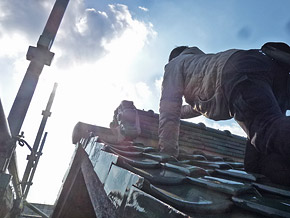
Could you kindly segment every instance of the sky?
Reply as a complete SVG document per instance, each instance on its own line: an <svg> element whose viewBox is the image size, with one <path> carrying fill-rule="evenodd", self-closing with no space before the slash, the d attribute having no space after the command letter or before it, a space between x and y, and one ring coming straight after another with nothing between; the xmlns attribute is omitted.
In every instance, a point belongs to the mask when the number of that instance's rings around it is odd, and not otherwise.
<svg viewBox="0 0 290 218"><path fill-rule="evenodd" d="M72 130L76 123L80 121L100 126L108 127L113 117L113 113L122 100L132 100L138 109L154 110L157 114L164 66L167 62L169 53L174 47L180 45L197 46L207 53L214 53L233 48L243 49L260 48L266 41L281 41L290 44L290 0L221 0L217 1L201 0L71 0L69 4L51 50L55 55L51 66L45 66L42 73L22 129L29 144L33 145L42 117L41 113L45 108L54 83L59 83L52 109L52 115L48 120L46 128L48 134L46 142L28 198L30 202L54 204L75 148L71 141ZM29 63L26 59L27 46L35 46L42 32L55 0L0 0L0 97L7 117ZM202 117L191 119L190 122L202 122L213 128L230 130L234 134L246 136L233 120L214 122ZM17 157L20 177L21 179L27 162L25 157L30 153L26 147L17 147Z"/></svg>

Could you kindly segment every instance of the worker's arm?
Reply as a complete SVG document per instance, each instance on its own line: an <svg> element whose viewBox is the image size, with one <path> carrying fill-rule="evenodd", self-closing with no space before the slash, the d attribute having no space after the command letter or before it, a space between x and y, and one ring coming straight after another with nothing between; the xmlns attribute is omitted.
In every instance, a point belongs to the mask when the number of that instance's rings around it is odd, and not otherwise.
<svg viewBox="0 0 290 218"><path fill-rule="evenodd" d="M160 111L159 122L159 145L161 152L166 153L170 155L177 156L178 154L178 143L180 123L180 116L182 103L182 99L184 87L184 83L182 73L182 69L176 64L170 62L165 68L165 73L163 79L160 106L159 113Z"/></svg>
<svg viewBox="0 0 290 218"><path fill-rule="evenodd" d="M195 111L191 105L182 105L181 110L181 119L185 119L192 118L202 115L199 112Z"/></svg>

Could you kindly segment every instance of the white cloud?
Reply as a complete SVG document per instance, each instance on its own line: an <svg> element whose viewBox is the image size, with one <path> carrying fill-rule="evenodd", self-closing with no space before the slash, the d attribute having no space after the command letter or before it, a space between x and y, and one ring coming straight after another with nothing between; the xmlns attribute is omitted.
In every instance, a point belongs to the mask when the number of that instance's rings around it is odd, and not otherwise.
<svg viewBox="0 0 290 218"><path fill-rule="evenodd" d="M231 132L233 134L241 136L246 137L246 135L244 131L242 129L234 120L220 121L214 121L207 118L201 115L197 117L189 119L183 119L186 121L196 123L203 123L208 127L216 129L223 131L223 130L227 130Z"/></svg>
<svg viewBox="0 0 290 218"><path fill-rule="evenodd" d="M142 10L146 12L150 11L149 10L149 9L141 6L137 7L141 10Z"/></svg>
<svg viewBox="0 0 290 218"><path fill-rule="evenodd" d="M3 35L0 40L0 58L6 57L9 58L19 58L20 54L22 55L26 53L23 53L26 51L28 47L27 45L28 41L27 40L23 35L16 33L12 33L9 35Z"/></svg>
<svg viewBox="0 0 290 218"><path fill-rule="evenodd" d="M146 83L142 82L139 82L135 84L138 97L140 97L142 99L150 99L150 98L152 94L152 91L151 93L150 89Z"/></svg>
<svg viewBox="0 0 290 218"><path fill-rule="evenodd" d="M61 57L59 52L56 56L57 64L67 67L68 63L75 62L79 63L84 62L93 62L104 56L112 50L112 46L120 46L121 49L127 49L130 45L129 54L133 49L139 50L156 34L151 23L144 22L132 17L131 13L126 5L120 4L115 4L105 5L101 11L96 8L87 8L84 0L76 0L69 3L59 30L52 50L61 50ZM43 29L54 2L53 0L40 1L34 0L21 1L13 0L4 0L0 2L0 17L1 21L0 26L0 38L3 45L12 35L16 40L14 41L19 43L26 39L30 45L35 45L39 36ZM14 55L19 46L15 46L9 49L10 54L8 55ZM5 51L0 51L3 55L8 49L4 49ZM21 43L27 47L27 43ZM23 39L19 40L20 36Z"/></svg>
<svg viewBox="0 0 290 218"><path fill-rule="evenodd" d="M242 129L234 120L228 121L222 121L218 122L206 119L205 120L205 124L210 127L216 129L223 130L227 130L231 132L233 134L241 136L246 137L246 134Z"/></svg>
<svg viewBox="0 0 290 218"><path fill-rule="evenodd" d="M44 26L45 22L47 18L52 5L54 1L52 0L41 1L33 0L20 1L18 0L1 0L0 5L1 17L0 32L0 36L6 35L10 35L10 33L20 33L24 36L28 38L34 37L40 34Z"/></svg>
<svg viewBox="0 0 290 218"><path fill-rule="evenodd" d="M143 48L150 38L154 37L156 34L151 23L146 23L133 18L127 6L120 4L112 4L105 7L105 10L101 11L94 8L85 8L84 2L80 1L72 6L76 10L68 14L61 29L58 37L57 44L63 51L62 56L57 63L67 63L68 61L72 61L80 63L85 62L94 62L100 58L111 52L116 52L123 54L118 57L123 57L125 53L131 57Z"/></svg>
<svg viewBox="0 0 290 218"><path fill-rule="evenodd" d="M160 79L156 79L154 84L156 89L159 90L161 90L162 83L163 79L163 77L158 78Z"/></svg>

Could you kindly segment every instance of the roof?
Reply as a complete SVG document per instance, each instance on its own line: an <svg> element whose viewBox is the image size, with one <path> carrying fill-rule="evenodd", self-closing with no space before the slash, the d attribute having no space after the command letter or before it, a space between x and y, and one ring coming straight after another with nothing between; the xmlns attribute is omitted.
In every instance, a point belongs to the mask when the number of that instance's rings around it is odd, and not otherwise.
<svg viewBox="0 0 290 218"><path fill-rule="evenodd" d="M156 145L158 126L158 115L151 111L144 111L136 109L132 102L125 101L115 111L111 129L78 122L74 130L73 141L76 145L76 151L57 201L52 218L61 217L82 217L69 215L68 210L75 214L84 211L91 211L86 217L212 217L290 217L290 188L273 184L265 177L261 175L245 173L242 161L245 147L245 138L234 135L227 131L221 131L209 128L202 124L197 124L181 122L181 129L180 140L181 154L178 160L167 155L159 153ZM76 187L80 190L86 201L79 201L75 198L69 196L76 192L80 193ZM72 201L72 205L79 204L78 209L69 206Z"/></svg>

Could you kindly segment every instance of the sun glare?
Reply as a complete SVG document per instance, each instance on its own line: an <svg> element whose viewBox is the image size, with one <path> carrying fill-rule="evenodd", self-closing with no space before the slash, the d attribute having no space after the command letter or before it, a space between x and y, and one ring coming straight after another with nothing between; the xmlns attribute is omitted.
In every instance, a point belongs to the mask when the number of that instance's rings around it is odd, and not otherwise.
<svg viewBox="0 0 290 218"><path fill-rule="evenodd" d="M1 37L0 44L1 51L0 53L0 57L19 58L20 54L23 56L23 53L26 52L28 43L26 38L25 37L20 35L20 34L15 33L10 35L6 34Z"/></svg>

